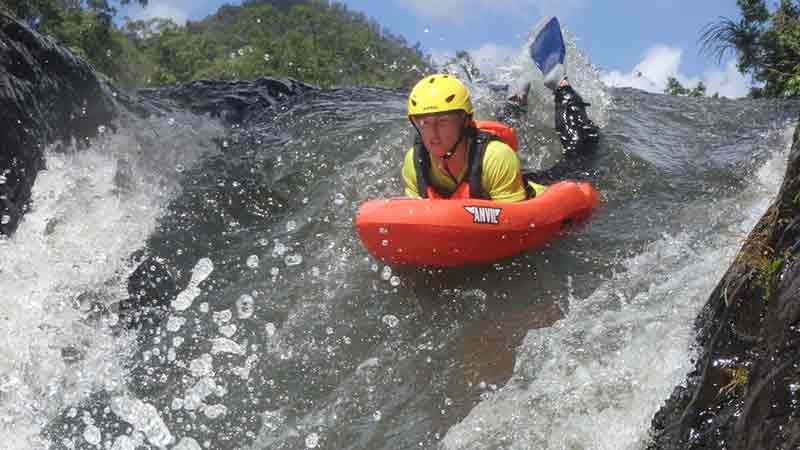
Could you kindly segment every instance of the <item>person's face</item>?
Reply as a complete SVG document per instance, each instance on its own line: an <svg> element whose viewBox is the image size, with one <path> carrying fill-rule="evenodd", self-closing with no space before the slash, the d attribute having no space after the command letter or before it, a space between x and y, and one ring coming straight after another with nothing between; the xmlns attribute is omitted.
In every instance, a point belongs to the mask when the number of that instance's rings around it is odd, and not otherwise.
<svg viewBox="0 0 800 450"><path fill-rule="evenodd" d="M412 119L420 132L423 143L430 153L437 157L443 157L459 140L463 131L465 116L464 111L454 111L450 112L417 116Z"/></svg>

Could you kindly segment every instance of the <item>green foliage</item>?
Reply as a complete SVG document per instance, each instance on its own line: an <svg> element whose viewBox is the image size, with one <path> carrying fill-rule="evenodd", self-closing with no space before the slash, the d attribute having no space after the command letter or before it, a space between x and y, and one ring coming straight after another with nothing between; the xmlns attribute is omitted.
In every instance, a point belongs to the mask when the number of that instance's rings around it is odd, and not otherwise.
<svg viewBox="0 0 800 450"><path fill-rule="evenodd" d="M706 88L705 84L701 81L699 81L695 88L694 88L690 91L688 95L692 97L702 97L706 95L707 88Z"/></svg>
<svg viewBox="0 0 800 450"><path fill-rule="evenodd" d="M677 96L683 96L688 94L689 90L684 87L675 77L668 77L667 81L667 85L664 91L665 94Z"/></svg>
<svg viewBox="0 0 800 450"><path fill-rule="evenodd" d="M737 22L723 17L717 22L708 25L701 36L705 50L721 59L728 51L738 55L738 69L743 73L750 73L755 80L763 82L763 87L755 89L751 92L752 96L778 97L779 96L792 97L800 95L800 3L796 0L780 0L770 9L764 0L737 0L737 4L742 12L742 19Z"/></svg>
<svg viewBox="0 0 800 450"><path fill-rule="evenodd" d="M705 84L701 81L693 88L686 88L674 77L668 77L667 81L667 85L664 91L664 93L669 95L680 96L701 97L706 96L707 90ZM717 93L715 93L715 98L719 97Z"/></svg>
<svg viewBox="0 0 800 450"><path fill-rule="evenodd" d="M420 51L418 44L410 48L404 38L393 35L360 13L349 11L345 5L321 0L246 0L242 6L223 6L213 16L181 26L167 19L154 19L146 21L128 21L120 29L111 20L116 11L108 0L0 0L0 4L41 31L51 35L93 64L95 68L126 87L136 87L171 84L200 79L250 79L262 76L291 77L325 87L364 84L394 87L409 86L431 69L430 59ZM121 0L120 4L134 2L146 5L148 0Z"/></svg>

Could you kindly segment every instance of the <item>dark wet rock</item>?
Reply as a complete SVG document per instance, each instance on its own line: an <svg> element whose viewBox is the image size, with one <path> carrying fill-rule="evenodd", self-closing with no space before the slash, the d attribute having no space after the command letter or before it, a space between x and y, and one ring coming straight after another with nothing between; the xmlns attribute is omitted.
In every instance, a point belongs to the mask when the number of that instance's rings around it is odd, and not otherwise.
<svg viewBox="0 0 800 450"><path fill-rule="evenodd" d="M138 93L143 99L164 104L166 99L172 101L174 107L187 109L197 114L209 114L213 117L217 117L229 123L239 124L247 120L250 116L280 104L293 97L314 89L311 85L292 79L278 79L262 77L252 81L222 81L200 80L177 86L142 90Z"/></svg>
<svg viewBox="0 0 800 450"><path fill-rule="evenodd" d="M16 228L20 218L27 207L37 172L44 167L43 152L45 146L58 141L67 142L74 140L80 143L97 134L99 126L107 123L117 114L108 88L98 77L89 65L50 39L38 34L27 26L0 11L0 106L0 122L3 126L0 138L0 234L11 234Z"/></svg>
<svg viewBox="0 0 800 450"><path fill-rule="evenodd" d="M179 86L143 90L135 94L118 91L100 75L93 71L90 65L56 43L5 13L0 13L0 122L4 125L0 137L0 234L8 235L14 232L28 205L36 175L45 165L43 151L46 146L56 143L87 145L89 139L97 135L102 124L113 130L114 120L127 113L141 117L168 113L177 109L187 109L200 114L209 114L231 123L240 123L253 113L266 111L299 94L312 90L313 86L294 80L263 78L251 81L197 81ZM125 176L115 180L123 192L126 187Z"/></svg>
<svg viewBox="0 0 800 450"><path fill-rule="evenodd" d="M697 321L701 354L685 386L678 386L653 420L653 441L648 449L716 449L743 450L747 449L784 450L800 448L800 318L800 186L800 128L796 131L784 182L777 198L751 233L734 262L712 294Z"/></svg>

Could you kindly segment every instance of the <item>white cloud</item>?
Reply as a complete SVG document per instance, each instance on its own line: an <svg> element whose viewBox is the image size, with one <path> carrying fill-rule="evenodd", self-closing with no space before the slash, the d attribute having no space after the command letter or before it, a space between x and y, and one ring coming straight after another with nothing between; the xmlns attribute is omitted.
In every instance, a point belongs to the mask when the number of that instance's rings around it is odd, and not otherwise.
<svg viewBox="0 0 800 450"><path fill-rule="evenodd" d="M731 61L727 63L725 70L713 69L704 72L702 78L689 76L679 71L682 57L682 50L664 45L657 45L648 49L642 60L629 73L623 73L615 70L603 74L602 81L609 86L622 87L631 87L655 93L663 93L666 86L668 77L674 77L683 85L687 87L694 87L701 79L706 86L708 96L718 92L721 96L732 98L745 96L748 92L748 83L745 77L736 70L735 62Z"/></svg>
<svg viewBox="0 0 800 450"><path fill-rule="evenodd" d="M540 15L553 15L566 16L582 6L585 0L432 0L395 0L405 7L409 8L419 16L426 19L454 22L461 22L467 17L491 10L530 14L534 12Z"/></svg>
<svg viewBox="0 0 800 450"><path fill-rule="evenodd" d="M149 0L147 7L142 7L137 4L121 8L122 16L128 16L133 20L148 20L154 18L168 18L180 25L184 25L193 9L199 2L189 0Z"/></svg>
<svg viewBox="0 0 800 450"><path fill-rule="evenodd" d="M710 95L717 91L720 96L732 98L745 96L749 91L749 85L748 81L742 74L738 72L735 61L731 60L726 65L725 72L717 69L704 72L703 76Z"/></svg>

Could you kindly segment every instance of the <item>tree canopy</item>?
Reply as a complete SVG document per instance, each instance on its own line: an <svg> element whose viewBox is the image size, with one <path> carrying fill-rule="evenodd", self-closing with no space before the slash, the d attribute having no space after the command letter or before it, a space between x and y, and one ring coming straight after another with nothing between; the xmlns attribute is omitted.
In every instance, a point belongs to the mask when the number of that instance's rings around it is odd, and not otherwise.
<svg viewBox="0 0 800 450"><path fill-rule="evenodd" d="M765 0L737 0L737 4L742 14L742 19L738 20L722 18L706 27L701 36L704 50L721 60L726 53L734 53L737 57L738 69L743 73L751 74L754 80L763 83L763 87L756 88L751 91L751 96L800 96L800 2L796 0L779 0L770 7Z"/></svg>
<svg viewBox="0 0 800 450"><path fill-rule="evenodd" d="M241 6L223 6L213 15L202 20L179 25L168 19L113 21L118 11L106 0L0 0L0 5L42 32L50 35L94 65L96 69L124 86L131 88L187 82L197 79L251 79L261 76L290 77L325 87L364 84L391 87L409 86L432 67L431 59L421 51L419 44L410 47L405 39L394 35L360 13L351 11L343 4L321 0L248 0ZM121 0L120 4L137 3L146 6L148 0Z"/></svg>

